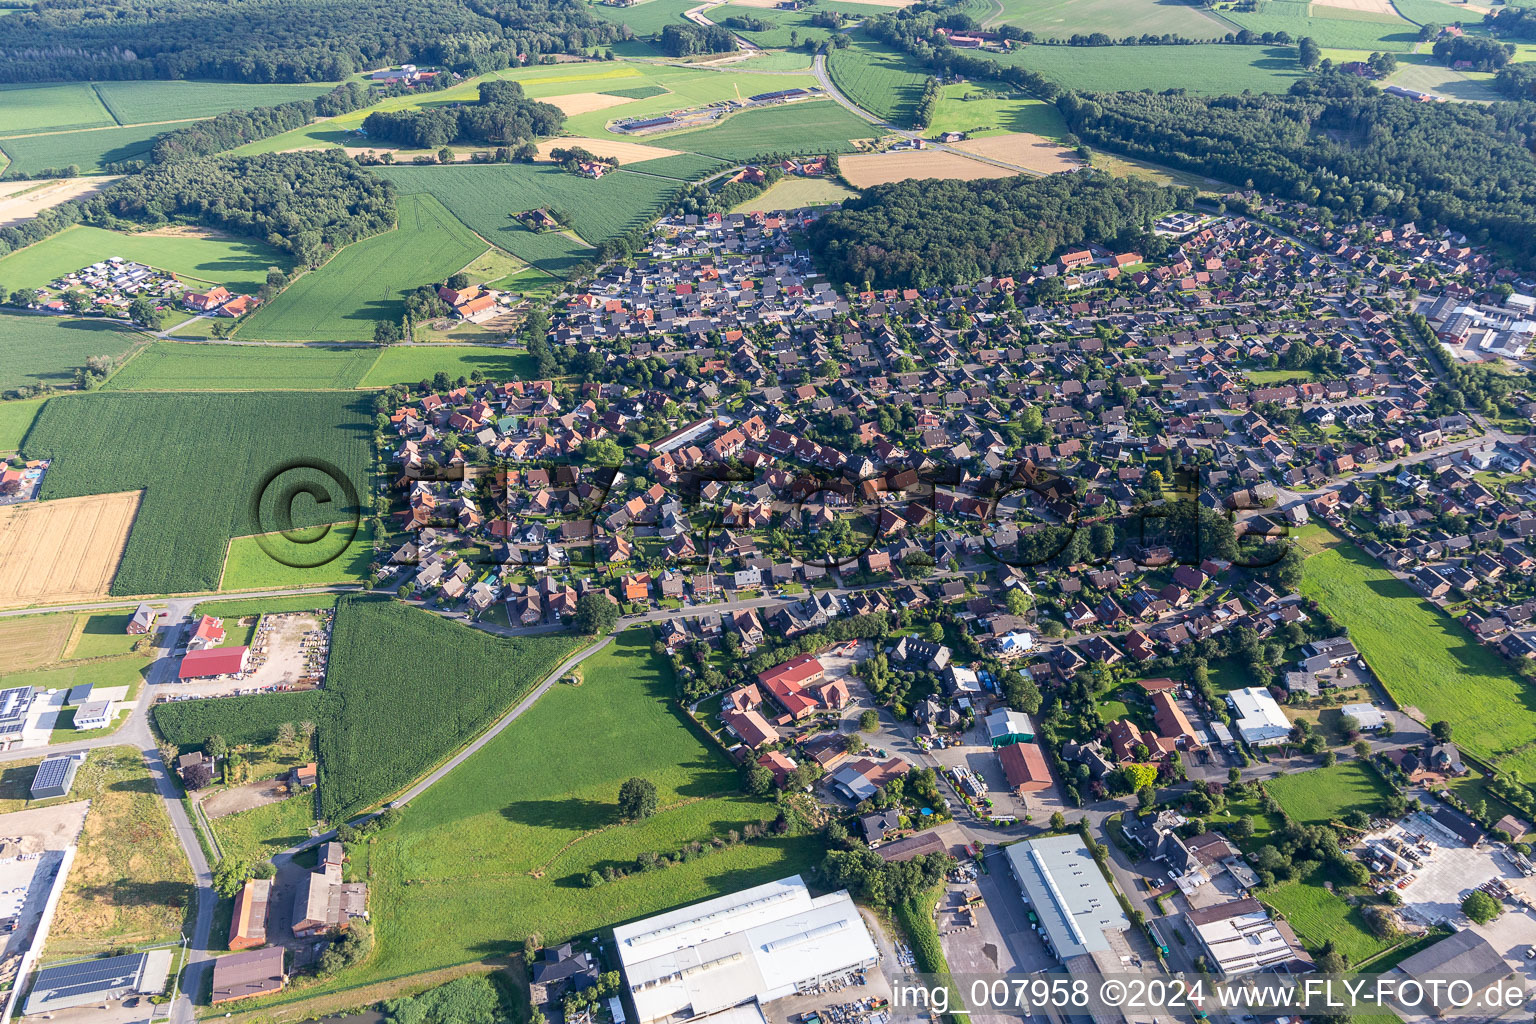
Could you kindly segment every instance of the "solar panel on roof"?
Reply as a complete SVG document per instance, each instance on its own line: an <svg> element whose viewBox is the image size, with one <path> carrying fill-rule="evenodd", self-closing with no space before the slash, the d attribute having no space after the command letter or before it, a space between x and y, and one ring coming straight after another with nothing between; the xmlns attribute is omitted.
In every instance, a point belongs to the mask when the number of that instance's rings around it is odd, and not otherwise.
<svg viewBox="0 0 1536 1024"><path fill-rule="evenodd" d="M132 987L137 978L147 954L142 953L63 965L39 971L34 984L34 993L42 992L49 1001Z"/></svg>
<svg viewBox="0 0 1536 1024"><path fill-rule="evenodd" d="M65 778L71 759L67 757L60 757L47 759L39 765L33 783L34 789L61 785Z"/></svg>
<svg viewBox="0 0 1536 1024"><path fill-rule="evenodd" d="M31 701L32 686L9 688L0 692L0 729L18 729L25 720L25 715Z"/></svg>

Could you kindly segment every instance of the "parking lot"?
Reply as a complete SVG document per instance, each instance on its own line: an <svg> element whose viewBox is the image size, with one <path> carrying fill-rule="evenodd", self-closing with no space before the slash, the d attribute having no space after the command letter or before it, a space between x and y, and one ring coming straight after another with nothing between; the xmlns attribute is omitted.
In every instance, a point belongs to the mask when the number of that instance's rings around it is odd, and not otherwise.
<svg viewBox="0 0 1536 1024"><path fill-rule="evenodd" d="M1030 925L1020 889L1011 874L1006 857L996 851L986 859L987 872L978 871L973 881L948 885L937 918L943 949L964 997L969 975L1028 974L1059 967ZM1016 1022L1017 1018L972 1014L971 1021ZM980 903L972 902L969 914L958 912L971 896L980 896Z"/></svg>

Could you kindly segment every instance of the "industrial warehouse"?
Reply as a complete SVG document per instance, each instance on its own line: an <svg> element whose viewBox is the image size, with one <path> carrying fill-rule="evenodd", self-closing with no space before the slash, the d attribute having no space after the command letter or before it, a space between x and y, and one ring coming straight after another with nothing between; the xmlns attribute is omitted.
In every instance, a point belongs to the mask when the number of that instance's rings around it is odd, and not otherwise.
<svg viewBox="0 0 1536 1024"><path fill-rule="evenodd" d="M796 875L613 929L614 939L640 1024L721 1015L720 1020L741 1024L764 1021L763 1005L872 968L878 960L877 947L846 890L813 898L801 877Z"/></svg>

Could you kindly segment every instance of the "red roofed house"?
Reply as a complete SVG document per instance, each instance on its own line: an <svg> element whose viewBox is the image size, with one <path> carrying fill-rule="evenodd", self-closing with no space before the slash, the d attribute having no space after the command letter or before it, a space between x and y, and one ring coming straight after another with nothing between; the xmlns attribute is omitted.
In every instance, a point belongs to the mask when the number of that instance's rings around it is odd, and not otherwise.
<svg viewBox="0 0 1536 1024"><path fill-rule="evenodd" d="M22 484L22 474L20 470L8 468L0 472L0 494L11 494L19 492Z"/></svg>
<svg viewBox="0 0 1536 1024"><path fill-rule="evenodd" d="M833 680L823 682L811 688L817 699L823 707L831 709L841 709L848 704L850 697L846 683L842 680Z"/></svg>
<svg viewBox="0 0 1536 1024"><path fill-rule="evenodd" d="M240 295L231 299L220 307L217 312L218 316L234 319L243 315L259 304L257 299L248 295Z"/></svg>
<svg viewBox="0 0 1536 1024"><path fill-rule="evenodd" d="M1154 722L1160 738L1172 739L1180 749L1188 749L1199 748L1201 744L1190 721L1168 691L1159 691L1152 694L1151 701L1154 712Z"/></svg>
<svg viewBox="0 0 1536 1024"><path fill-rule="evenodd" d="M259 947L266 944L266 923L267 907L272 883L270 879L253 879L246 881L236 900L231 924L228 948L234 951Z"/></svg>
<svg viewBox="0 0 1536 1024"><path fill-rule="evenodd" d="M245 646L224 648L211 648L190 651L182 660L178 675L183 680L227 675L245 671L249 661L249 648Z"/></svg>
<svg viewBox="0 0 1536 1024"><path fill-rule="evenodd" d="M1091 252L1084 250L1064 254L1059 261L1065 269L1074 269L1092 263L1093 257Z"/></svg>
<svg viewBox="0 0 1536 1024"><path fill-rule="evenodd" d="M739 738L749 749L756 749L760 746L778 741L780 736L770 723L754 710L748 710L743 712L727 711L722 714L722 721L727 730Z"/></svg>
<svg viewBox="0 0 1536 1024"><path fill-rule="evenodd" d="M1027 793L1043 791L1051 787L1052 781L1045 758L1038 745L1031 743L1013 743L999 749L998 756L1004 771L1009 789L1021 796Z"/></svg>
<svg viewBox="0 0 1536 1024"><path fill-rule="evenodd" d="M222 643L225 638L225 633L221 619L211 616L203 615L187 645L190 650L200 650L216 646Z"/></svg>
<svg viewBox="0 0 1536 1024"><path fill-rule="evenodd" d="M823 680L824 668L815 656L807 653L759 674L759 684L771 693L793 719L798 720L809 714L817 705L817 701L801 692L804 687Z"/></svg>
<svg viewBox="0 0 1536 1024"><path fill-rule="evenodd" d="M463 319L473 322L486 319L495 314L497 307L494 295L484 294L454 306L455 313Z"/></svg>
<svg viewBox="0 0 1536 1024"><path fill-rule="evenodd" d="M204 312L214 310L228 301L232 296L230 292L222 286L216 286L205 293L189 292L183 296L183 303L189 308Z"/></svg>
<svg viewBox="0 0 1536 1024"><path fill-rule="evenodd" d="M789 775L797 766L795 761L780 751L772 751L759 757L757 763L770 770L774 777L776 784L782 787L785 783Z"/></svg>

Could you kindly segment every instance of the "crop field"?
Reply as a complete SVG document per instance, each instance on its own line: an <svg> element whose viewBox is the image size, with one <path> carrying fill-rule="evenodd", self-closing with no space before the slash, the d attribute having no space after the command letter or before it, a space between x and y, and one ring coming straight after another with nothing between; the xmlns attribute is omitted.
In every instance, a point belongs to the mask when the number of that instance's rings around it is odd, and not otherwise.
<svg viewBox="0 0 1536 1024"><path fill-rule="evenodd" d="M646 116L795 87L811 87L816 84L813 76L803 73L768 74L740 71L728 66L717 68L690 68L662 65L627 64L620 66L635 73L638 77L566 86L567 91L604 90L642 86L653 86L664 89L664 93L632 100L622 105L572 117L566 122L565 130L575 135L602 136L609 122L618 117ZM643 141L673 148L691 148L646 136ZM766 62L755 58L750 67L767 72Z"/></svg>
<svg viewBox="0 0 1536 1024"><path fill-rule="evenodd" d="M1287 31L1294 39L1309 35L1322 47L1405 52L1411 50L1417 41L1418 27L1398 17L1310 5L1306 0L1266 0L1260 12L1242 13L1230 11L1222 12L1225 18L1256 33Z"/></svg>
<svg viewBox="0 0 1536 1024"><path fill-rule="evenodd" d="M58 659L74 627L73 616L65 613L47 615L28 616L0 619L0 673L9 673L41 667Z"/></svg>
<svg viewBox="0 0 1536 1024"><path fill-rule="evenodd" d="M436 168L399 167L381 168L380 173L409 195L428 193L480 236L535 266L552 271L546 240L560 238L561 260L570 243L557 234L531 232L512 216L533 208L551 208L583 239L592 244L623 233L650 220L681 186L678 182L653 176L614 172L596 180L570 174L550 165L507 164Z"/></svg>
<svg viewBox="0 0 1536 1024"><path fill-rule="evenodd" d="M141 502L137 491L81 496L59 501L28 502L0 507L0 607L17 607L49 602L84 601L108 596ZM44 491L50 481L45 476Z"/></svg>
<svg viewBox="0 0 1536 1024"><path fill-rule="evenodd" d="M628 165L626 169L631 172L653 174L688 181L696 180L706 176L722 168L726 163L718 159L691 153L681 153L674 156L661 157Z"/></svg>
<svg viewBox="0 0 1536 1024"><path fill-rule="evenodd" d="M770 23L773 27L763 30L745 30L730 26L734 32L762 48L786 48L792 45L791 32L795 32L795 42L802 45L807 39L823 43L834 31L830 29L812 24L813 10L790 11L733 4L727 4L709 11L709 17L718 24L726 24L730 18L753 18Z"/></svg>
<svg viewBox="0 0 1536 1024"><path fill-rule="evenodd" d="M376 322L401 320L404 297L420 285L440 282L483 253L487 246L431 196L409 195L398 197L398 227L342 248L323 266L298 278L273 300L241 321L236 334L243 340L371 341Z"/></svg>
<svg viewBox="0 0 1536 1024"><path fill-rule="evenodd" d="M15 451L19 448L21 442L45 399L36 398L17 401L0 401L0 453Z"/></svg>
<svg viewBox="0 0 1536 1024"><path fill-rule="evenodd" d="M0 313L0 393L41 383L61 387L71 385L75 369L83 367L90 356L120 356L136 341L145 337L120 322L98 319L82 319Z"/></svg>
<svg viewBox="0 0 1536 1024"><path fill-rule="evenodd" d="M105 384L103 390L191 391L206 390L303 390L354 389L378 357L379 349L371 347L264 347L157 341L138 354Z"/></svg>
<svg viewBox="0 0 1536 1024"><path fill-rule="evenodd" d="M114 594L147 594L210 591L218 587L228 539L288 527L281 504L291 499L292 526L314 526L359 515L342 482L329 478L333 470L349 479L359 501L367 501L366 470L371 458L372 411L367 398L337 392L283 392L160 394L119 392L52 398L44 407L22 449L27 456L56 459L42 485L43 509L54 499L145 489L144 498L110 590ZM317 493L294 498L294 487L312 484Z"/></svg>
<svg viewBox="0 0 1536 1024"><path fill-rule="evenodd" d="M147 767L137 749L124 746L93 751L78 773L69 799L91 799L73 866L67 878L48 939L45 958L92 952L174 939L184 926L194 901L193 879Z"/></svg>
<svg viewBox="0 0 1536 1024"><path fill-rule="evenodd" d="M909 125L929 74L900 51L856 33L853 45L832 51L827 61L829 72L835 85L859 106L902 127Z"/></svg>
<svg viewBox="0 0 1536 1024"><path fill-rule="evenodd" d="M683 12L696 5L696 0L647 0L628 8L615 8L600 4L590 4L590 13L602 19L617 24L629 26L636 35L648 36L657 33L667 25L681 21Z"/></svg>
<svg viewBox="0 0 1536 1024"><path fill-rule="evenodd" d="M840 163L840 174L854 187L867 188L875 185L912 179L937 178L960 180L1013 177L1016 172L992 164L970 159L959 154L941 151L905 151L842 157Z"/></svg>
<svg viewBox="0 0 1536 1024"><path fill-rule="evenodd" d="M1132 49L1117 47L1026 46L1011 54L987 55L1002 62L1035 70L1065 89L1088 91L1110 91L1179 88L1202 94L1231 94L1249 90L1255 92L1285 92L1302 74L1294 47L1239 46L1222 44L1197 44L1189 46L1139 46Z"/></svg>
<svg viewBox="0 0 1536 1024"><path fill-rule="evenodd" d="M1394 0L1393 5L1404 19L1419 24L1447 25L1460 23L1464 26L1481 28L1481 14L1477 11L1470 10L1466 5L1449 3L1444 0Z"/></svg>
<svg viewBox="0 0 1536 1024"><path fill-rule="evenodd" d="M961 141L953 146L957 150L1004 162L1033 171L1049 174L1075 170L1083 166L1083 162L1074 150L1065 148L1054 140L1028 133L1008 133Z"/></svg>
<svg viewBox="0 0 1536 1024"><path fill-rule="evenodd" d="M223 285L236 293L253 293L262 287L269 267L290 268L292 259L277 249L256 240L186 234L125 233L79 224L0 259L0 279L8 289L42 287L56 278L116 255L175 273L179 278Z"/></svg>
<svg viewBox="0 0 1536 1024"><path fill-rule="evenodd" d="M1474 754L1491 759L1536 742L1536 692L1522 683L1496 653L1479 642L1465 627L1426 601L1355 545L1320 528L1305 528L1296 534L1309 554L1305 561L1301 590L1346 627L1370 667L1399 706L1427 722L1445 720L1454 724L1456 743Z"/></svg>
<svg viewBox="0 0 1536 1024"><path fill-rule="evenodd" d="M320 730L320 815L327 820L342 820L392 795L479 734L537 684L582 643L569 635L498 638L382 596L348 595L338 602L325 692L340 706ZM431 679L431 701L424 705L422 685Z"/></svg>
<svg viewBox="0 0 1536 1024"><path fill-rule="evenodd" d="M1390 791L1373 771L1357 760L1339 762L1331 767L1280 775L1266 783L1266 789L1288 815L1302 824L1325 824L1338 819L1351 810L1358 809L1371 812L1378 808Z"/></svg>
<svg viewBox="0 0 1536 1024"><path fill-rule="evenodd" d="M119 124L127 125L151 122L205 118L232 110L242 110L316 97L331 92L335 84L253 84L187 81L112 81L97 83L93 89Z"/></svg>
<svg viewBox="0 0 1536 1024"><path fill-rule="evenodd" d="M492 380L532 379L534 368L531 358L523 351L477 346L441 346L386 347L359 385L364 388L385 387L399 383L413 383L432 378L437 372L445 372L454 380L478 370Z"/></svg>
<svg viewBox="0 0 1536 1024"><path fill-rule="evenodd" d="M761 195L738 205L732 212L785 210L836 203L859 194L832 178L809 178L786 175Z"/></svg>
<svg viewBox="0 0 1536 1024"><path fill-rule="evenodd" d="M346 533L324 534L325 527L301 532L295 541L285 540L281 533L260 538L238 537L231 540L219 589L228 591L284 588L327 584L359 582L367 576L369 564L375 559L372 526L366 523L348 538ZM322 555L333 556L329 561L316 565Z"/></svg>
<svg viewBox="0 0 1536 1024"><path fill-rule="evenodd" d="M253 864L268 860L274 855L305 840L310 826L314 824L314 793L304 792L286 799L241 812L211 818L211 825L223 855L230 858L244 859Z"/></svg>
<svg viewBox="0 0 1536 1024"><path fill-rule="evenodd" d="M201 746L210 735L220 735L233 746L244 744L266 745L273 742L282 724L306 721L323 722L326 708L325 690L306 690L282 693L228 697L216 699L154 704L150 713L156 728L167 741L185 750ZM221 602L201 607L207 612L233 621L236 612L224 611L224 605L238 602Z"/></svg>
<svg viewBox="0 0 1536 1024"><path fill-rule="evenodd" d="M537 929L547 941L560 941L685 903L809 869L818 857L815 841L803 838L756 839L720 850L708 850L710 838L775 815L773 804L740 795L738 771L671 707L673 685L662 662L651 655L648 638L631 632L584 663L582 686L557 685L488 745L411 804L399 826L381 834L370 855L372 905L377 911L379 956L343 982L354 985L517 951L525 934ZM695 840L706 842L706 852L685 863L587 889L581 881L592 869L632 864L641 852L670 853ZM657 785L660 810L639 824L618 824L615 799L621 782L637 775Z"/></svg>
<svg viewBox="0 0 1536 1024"><path fill-rule="evenodd" d="M1192 5L1181 3L1161 3L1156 0L994 0L993 13L983 19L986 25L1005 23L1032 30L1040 38L1063 38L1079 33L1103 32L1117 39L1130 35L1170 33L1192 39L1218 39L1232 30L1230 25Z"/></svg>
<svg viewBox="0 0 1536 1024"><path fill-rule="evenodd" d="M5 170L10 175L34 174L49 168L78 167L81 173L89 174L106 170L109 164L146 158L156 138L177 125L138 125L127 127L109 127L48 134L37 134L0 139L0 147L12 162Z"/></svg>
<svg viewBox="0 0 1536 1024"><path fill-rule="evenodd" d="M0 86L0 137L22 133L54 131L112 125L116 123L96 92L87 83L32 84L16 84Z"/></svg>
<svg viewBox="0 0 1536 1024"><path fill-rule="evenodd" d="M1368 930L1359 907L1351 905L1341 896L1323 887L1320 880L1291 880L1256 893L1259 899L1284 915L1305 947L1316 953L1329 941L1353 965L1386 950L1392 943L1377 938Z"/></svg>
<svg viewBox="0 0 1536 1024"><path fill-rule="evenodd" d="M877 130L833 101L822 100L743 111L715 126L666 136L666 145L734 162L765 158L778 155L844 153L853 151L852 140L873 138Z"/></svg>
<svg viewBox="0 0 1536 1024"><path fill-rule="evenodd" d="M927 134L934 137L947 131L960 131L971 135L1022 132L1059 140L1066 134L1066 125L1054 105L1025 95L991 91L971 83L963 83L944 87L931 124L927 126Z"/></svg>

